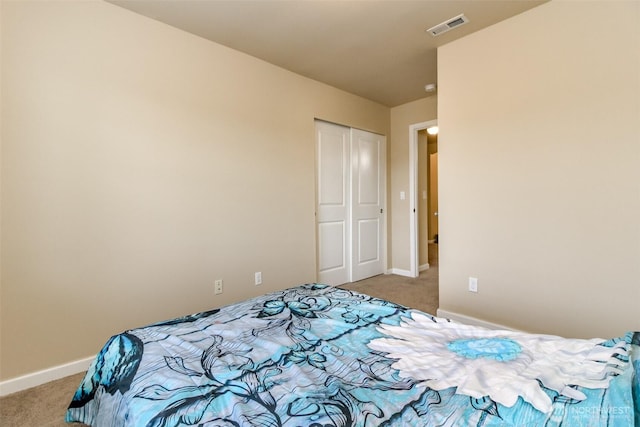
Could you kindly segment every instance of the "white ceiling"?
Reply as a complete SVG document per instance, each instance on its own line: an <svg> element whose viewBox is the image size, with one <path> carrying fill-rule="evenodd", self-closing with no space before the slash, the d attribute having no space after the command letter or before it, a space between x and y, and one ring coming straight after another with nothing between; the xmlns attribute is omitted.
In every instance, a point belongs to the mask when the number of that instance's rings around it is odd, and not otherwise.
<svg viewBox="0 0 640 427"><path fill-rule="evenodd" d="M286 69L391 107L429 96L423 88L427 83L437 83L437 47L537 6L548 0L312 0L107 0L109 2L261 59ZM462 13L471 21L438 37L432 37L425 30Z"/></svg>

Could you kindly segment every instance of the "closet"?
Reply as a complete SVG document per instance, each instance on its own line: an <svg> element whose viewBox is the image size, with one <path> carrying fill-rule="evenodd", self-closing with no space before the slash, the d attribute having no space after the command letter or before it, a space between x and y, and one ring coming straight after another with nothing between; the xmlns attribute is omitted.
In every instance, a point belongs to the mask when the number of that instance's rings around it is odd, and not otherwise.
<svg viewBox="0 0 640 427"><path fill-rule="evenodd" d="M386 148L386 136L318 120L315 124L316 128L316 221L318 282L334 285L357 281L383 273L386 263L386 222L385 218Z"/></svg>

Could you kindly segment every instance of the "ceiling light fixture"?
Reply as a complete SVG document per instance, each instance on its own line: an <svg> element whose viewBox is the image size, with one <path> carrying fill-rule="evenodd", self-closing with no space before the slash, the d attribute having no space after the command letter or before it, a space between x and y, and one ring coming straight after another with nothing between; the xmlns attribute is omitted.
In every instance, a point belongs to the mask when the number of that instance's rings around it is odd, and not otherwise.
<svg viewBox="0 0 640 427"><path fill-rule="evenodd" d="M428 128L427 129L427 133L431 135L437 135L439 130L438 126L432 126Z"/></svg>
<svg viewBox="0 0 640 427"><path fill-rule="evenodd" d="M431 92L435 92L437 85L433 83L432 83L425 85L424 90L429 93Z"/></svg>

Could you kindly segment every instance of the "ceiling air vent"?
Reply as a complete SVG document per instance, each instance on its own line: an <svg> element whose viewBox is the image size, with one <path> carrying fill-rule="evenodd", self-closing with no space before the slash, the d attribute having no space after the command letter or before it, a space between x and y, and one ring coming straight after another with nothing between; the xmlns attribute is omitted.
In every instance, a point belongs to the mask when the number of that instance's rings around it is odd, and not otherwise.
<svg viewBox="0 0 640 427"><path fill-rule="evenodd" d="M461 14L444 22L434 26L430 28L426 31L433 36L437 36L442 34L450 30L469 22L469 19L463 14Z"/></svg>

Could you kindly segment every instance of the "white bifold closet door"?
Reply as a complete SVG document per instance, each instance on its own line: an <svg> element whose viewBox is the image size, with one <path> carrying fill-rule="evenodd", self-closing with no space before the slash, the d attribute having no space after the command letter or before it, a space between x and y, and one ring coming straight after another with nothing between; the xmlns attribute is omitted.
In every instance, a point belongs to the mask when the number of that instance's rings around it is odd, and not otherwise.
<svg viewBox="0 0 640 427"><path fill-rule="evenodd" d="M317 207L316 220L317 224L318 282L336 285L359 280L384 273L385 264L385 233L386 223L384 219L385 189L385 136L321 121L316 121L316 137Z"/></svg>

